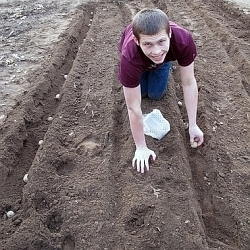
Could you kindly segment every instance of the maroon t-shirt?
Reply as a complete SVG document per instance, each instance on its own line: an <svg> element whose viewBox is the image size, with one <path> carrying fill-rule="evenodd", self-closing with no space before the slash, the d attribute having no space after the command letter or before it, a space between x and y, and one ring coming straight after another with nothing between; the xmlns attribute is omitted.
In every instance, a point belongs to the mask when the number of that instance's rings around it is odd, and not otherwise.
<svg viewBox="0 0 250 250"><path fill-rule="evenodd" d="M119 49L121 53L121 58L119 68L119 79L123 86L132 88L137 87L140 83L140 79L143 72L154 68L157 66L147 57L145 55L139 46L135 42L133 38L132 23L126 27L119 44ZM176 59L180 66L187 66L191 64L194 60L197 54L196 47L192 37L188 31L182 28L176 24L170 21L170 25L172 33L170 40L170 47L168 52L163 62L175 61Z"/></svg>

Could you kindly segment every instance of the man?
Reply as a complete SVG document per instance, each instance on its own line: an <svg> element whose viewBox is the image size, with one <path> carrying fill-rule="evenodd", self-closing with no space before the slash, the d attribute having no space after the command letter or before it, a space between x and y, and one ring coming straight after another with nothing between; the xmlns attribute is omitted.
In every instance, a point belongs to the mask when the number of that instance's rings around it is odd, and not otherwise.
<svg viewBox="0 0 250 250"><path fill-rule="evenodd" d="M119 69L119 78L122 85L129 116L131 130L136 147L135 155L132 162L133 168L136 164L138 172L144 173L145 169L149 171L149 159L152 157L154 161L156 157L154 152L147 147L143 128L143 120L141 106L141 98L146 97L155 100L161 99L167 91L167 83L172 61L178 60L184 96L189 122L189 132L191 145L197 142L199 147L203 142L203 133L197 125L196 120L198 93L196 80L194 74L194 60L197 54L194 42L190 34L185 30L174 23L169 21L167 15L162 11L158 9L147 9L142 10L136 14L131 24L127 26L123 34L119 45L119 49L121 53L121 59Z"/></svg>

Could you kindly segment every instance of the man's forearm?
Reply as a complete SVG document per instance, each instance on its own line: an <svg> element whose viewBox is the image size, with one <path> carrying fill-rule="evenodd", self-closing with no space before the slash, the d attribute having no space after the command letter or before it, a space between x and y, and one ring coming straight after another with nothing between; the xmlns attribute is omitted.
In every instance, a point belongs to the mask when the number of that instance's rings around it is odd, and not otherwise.
<svg viewBox="0 0 250 250"><path fill-rule="evenodd" d="M130 126L132 134L136 147L137 148L145 147L146 146L146 142L143 127L143 119L142 114L141 112L136 113L131 110L128 110L128 113L130 122Z"/></svg>
<svg viewBox="0 0 250 250"><path fill-rule="evenodd" d="M192 83L188 85L184 85L183 88L184 98L187 112L189 121L189 126L193 126L196 125L197 108L198 100L198 91L197 86L195 78Z"/></svg>

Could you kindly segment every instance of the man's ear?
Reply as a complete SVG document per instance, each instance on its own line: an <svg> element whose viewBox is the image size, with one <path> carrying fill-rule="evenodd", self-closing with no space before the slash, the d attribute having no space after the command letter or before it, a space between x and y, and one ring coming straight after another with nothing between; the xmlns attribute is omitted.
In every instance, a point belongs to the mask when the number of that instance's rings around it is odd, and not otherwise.
<svg viewBox="0 0 250 250"><path fill-rule="evenodd" d="M137 38L134 36L133 37L133 38L136 44L139 46L139 42Z"/></svg>
<svg viewBox="0 0 250 250"><path fill-rule="evenodd" d="M169 33L169 39L170 37L171 39L172 33L171 27Z"/></svg>

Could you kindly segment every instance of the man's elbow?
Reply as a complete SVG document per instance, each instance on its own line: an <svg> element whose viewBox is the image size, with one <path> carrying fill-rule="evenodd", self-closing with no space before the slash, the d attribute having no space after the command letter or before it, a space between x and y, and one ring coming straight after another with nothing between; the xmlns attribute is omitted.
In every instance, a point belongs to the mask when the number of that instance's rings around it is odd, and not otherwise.
<svg viewBox="0 0 250 250"><path fill-rule="evenodd" d="M182 86L185 87L196 86L197 84L195 77L191 77L193 78L182 79Z"/></svg>
<svg viewBox="0 0 250 250"><path fill-rule="evenodd" d="M128 113L130 117L138 117L142 115L142 112L140 108L136 107L127 107Z"/></svg>

